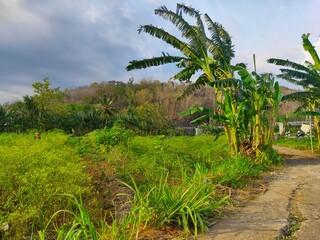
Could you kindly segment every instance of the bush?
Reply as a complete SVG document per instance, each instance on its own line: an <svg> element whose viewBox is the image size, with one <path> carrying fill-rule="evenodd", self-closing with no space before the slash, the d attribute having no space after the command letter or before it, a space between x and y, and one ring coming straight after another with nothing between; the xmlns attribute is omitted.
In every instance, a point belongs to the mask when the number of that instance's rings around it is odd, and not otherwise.
<svg viewBox="0 0 320 240"><path fill-rule="evenodd" d="M126 129L116 124L110 129L104 128L105 129L96 130L95 133L95 141L97 145L103 144L104 145L111 146L115 146L120 144L121 143L127 143L130 138L134 136L134 132L128 129Z"/></svg>
<svg viewBox="0 0 320 240"><path fill-rule="evenodd" d="M239 187L243 186L246 180L250 177L255 177L259 176L262 165L256 165L251 159L241 156L237 157L221 158L213 163L211 167L214 182L219 184L226 185L233 187Z"/></svg>

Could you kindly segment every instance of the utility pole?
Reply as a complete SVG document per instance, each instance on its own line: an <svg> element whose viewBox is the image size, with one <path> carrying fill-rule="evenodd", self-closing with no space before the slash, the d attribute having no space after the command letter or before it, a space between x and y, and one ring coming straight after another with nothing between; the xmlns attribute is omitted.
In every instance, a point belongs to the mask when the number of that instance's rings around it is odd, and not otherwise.
<svg viewBox="0 0 320 240"><path fill-rule="evenodd" d="M253 58L254 68L254 72L256 72L256 63L255 54L253 54Z"/></svg>
<svg viewBox="0 0 320 240"><path fill-rule="evenodd" d="M310 132L310 136L311 150L313 154L314 152L313 147L312 132L312 117L311 115L309 119Z"/></svg>

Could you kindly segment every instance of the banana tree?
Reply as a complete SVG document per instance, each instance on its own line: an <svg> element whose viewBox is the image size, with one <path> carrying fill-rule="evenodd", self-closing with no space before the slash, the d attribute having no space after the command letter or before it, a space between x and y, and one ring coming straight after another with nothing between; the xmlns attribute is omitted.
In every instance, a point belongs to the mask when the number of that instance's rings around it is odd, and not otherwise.
<svg viewBox="0 0 320 240"><path fill-rule="evenodd" d="M174 24L181 33L183 39L179 39L163 29L152 25L144 25L139 28L138 33L144 32L149 34L164 41L181 52L183 56L174 56L163 52L161 56L140 60L132 60L126 69L129 71L136 69L142 69L171 63L175 63L177 67L182 69L177 73L170 79L191 83L182 95L180 99L186 96L206 84L215 83L211 85L214 89L216 97L221 106L224 102L224 93L231 90L227 87L219 87L216 81L234 78L231 63L234 53L231 38L227 31L219 23L212 21L210 17L206 14L202 15L198 11L183 4L177 4L177 9L175 13L163 6L155 10L155 14ZM184 18L184 14L188 15L196 20L196 25L189 24ZM191 82L192 76L198 71L202 72L192 84ZM230 100L229 104L233 104L231 93L229 96ZM202 18L202 16L206 24L206 28ZM214 112L216 112L216 108L213 108ZM234 105L231 109L235 109ZM209 36L206 35L208 32Z"/></svg>
<svg viewBox="0 0 320 240"><path fill-rule="evenodd" d="M309 114L314 117L314 122L316 129L316 133L318 140L318 149L320 149L320 133L319 118L319 114L316 110L319 108L320 102L320 60L319 56L314 47L311 43L309 39L310 34L302 34L302 43L304 50L309 53L313 61L313 63L306 61L304 65L287 60L280 59L274 58L268 59L268 62L287 68L280 68L281 74L277 75L287 81L302 87L305 91L290 94L284 97L285 100L299 101L305 105L306 109L305 114Z"/></svg>
<svg viewBox="0 0 320 240"><path fill-rule="evenodd" d="M155 10L155 14L172 23L181 32L182 40L161 28L151 25L144 25L139 28L138 33L144 32L164 41L178 50L183 54L176 57L164 52L161 56L140 60L134 60L130 62L126 69L129 71L136 69L141 69L174 63L181 70L170 78L190 83L180 99L186 96L206 84L210 85L214 89L215 97L215 106L211 112L204 109L194 109L184 114L197 113L201 112L205 115L194 121L202 120L211 115L211 118L222 123L230 144L236 154L239 152L241 144L249 137L249 141L253 140L253 148L258 150L263 143L261 140L262 133L261 114L266 103L266 98L262 86L258 86L257 80L248 73L244 67L231 65L231 61L234 56L233 46L230 36L220 23L215 22L206 14L202 15L194 9L183 4L177 4L177 9L175 13L163 6ZM197 21L195 25L189 24L184 18L184 13ZM191 79L196 72L201 72L192 84ZM235 71L240 75L241 79L235 79ZM247 127L251 127L251 136L249 136Z"/></svg>
<svg viewBox="0 0 320 240"><path fill-rule="evenodd" d="M224 131L228 138L230 146L234 149L236 155L239 151L239 147L241 142L241 137L243 133L243 126L242 122L244 114L244 107L245 102L243 101L231 102L235 99L231 97L229 91L224 94L224 102L217 101L220 108L220 113L219 115L211 109L200 107L189 109L178 114L183 117L184 116L191 116L196 114L200 114L202 115L189 123L198 123L209 119L214 120L220 123L224 126Z"/></svg>
<svg viewBox="0 0 320 240"><path fill-rule="evenodd" d="M268 127L269 129L267 137L269 150L271 150L274 137L274 129L276 122L277 117L281 104L283 96L283 95L280 88L279 82L275 81L275 78L271 75L268 76L267 89L267 101L268 103L271 107L269 125Z"/></svg>

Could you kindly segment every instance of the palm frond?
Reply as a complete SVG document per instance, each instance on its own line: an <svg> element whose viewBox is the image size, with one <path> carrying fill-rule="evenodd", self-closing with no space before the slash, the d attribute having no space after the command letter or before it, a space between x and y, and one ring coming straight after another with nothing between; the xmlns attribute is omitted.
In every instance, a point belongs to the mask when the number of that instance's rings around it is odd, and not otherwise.
<svg viewBox="0 0 320 240"><path fill-rule="evenodd" d="M175 63L185 59L185 58L177 56L173 56L165 55L165 56L149 58L149 59L138 60L134 60L129 62L130 63L126 68L127 71L130 71L136 69L142 69L150 67L157 66L170 63Z"/></svg>

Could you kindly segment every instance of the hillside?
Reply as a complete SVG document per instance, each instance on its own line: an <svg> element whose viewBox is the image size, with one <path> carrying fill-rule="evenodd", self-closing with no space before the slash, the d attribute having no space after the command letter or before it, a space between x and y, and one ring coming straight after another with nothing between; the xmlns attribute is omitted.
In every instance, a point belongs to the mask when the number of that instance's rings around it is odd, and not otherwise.
<svg viewBox="0 0 320 240"><path fill-rule="evenodd" d="M178 113L190 108L201 106L209 108L212 108L214 103L213 98L213 91L209 86L205 86L179 101L176 100L183 92L187 88L188 84L169 82L164 83L157 80L141 80L140 83L134 83L132 80L127 83L116 81L93 83L89 85L67 90L67 103L96 103L105 95L112 100L116 110L120 112L130 106L139 106L146 102L153 103L158 103L162 105L171 120L178 125L188 125L189 119L181 119L178 115ZM295 111L300 104L296 102L284 102L281 107L279 112L281 115ZM299 91L282 86L281 90L284 96Z"/></svg>

